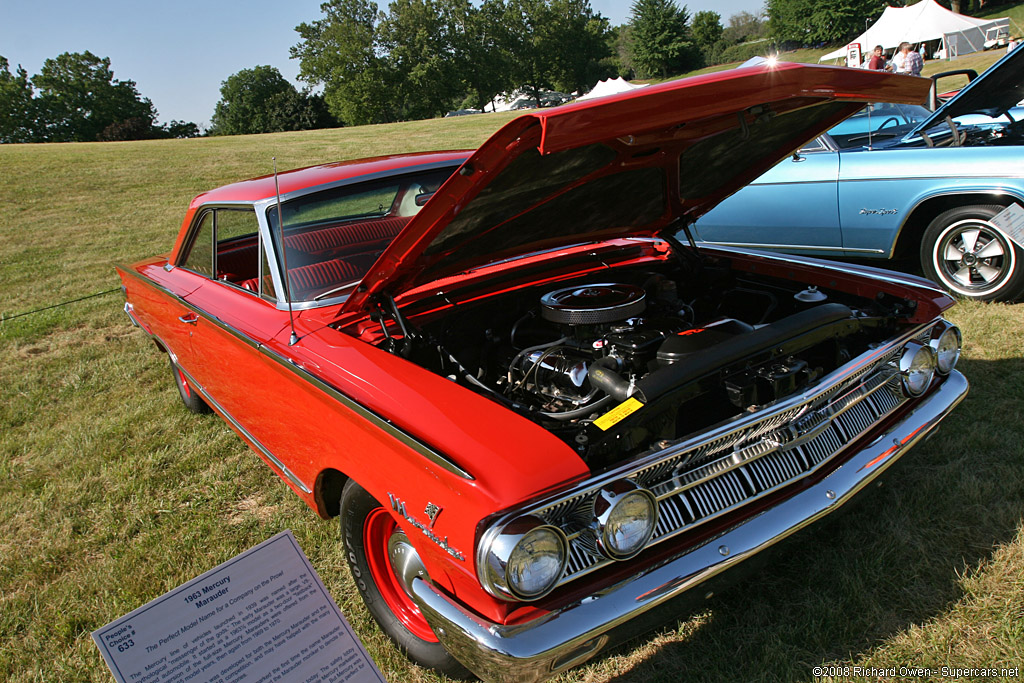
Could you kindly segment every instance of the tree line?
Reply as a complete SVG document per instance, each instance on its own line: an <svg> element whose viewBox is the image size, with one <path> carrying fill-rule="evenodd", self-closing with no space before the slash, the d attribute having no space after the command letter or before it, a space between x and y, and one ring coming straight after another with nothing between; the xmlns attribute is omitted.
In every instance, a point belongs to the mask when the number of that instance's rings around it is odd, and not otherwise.
<svg viewBox="0 0 1024 683"><path fill-rule="evenodd" d="M207 134L222 135L298 130L436 117L456 108L484 109L501 94L520 89L541 104L541 93L550 89L582 95L601 77L666 78L708 65L741 61L785 46L842 42L859 33L892 0L767 0L763 15L740 11L723 25L719 13L704 10L693 15L673 0L634 0L627 23L615 27L586 0L447 0L392 0L384 12L371 0L325 0L320 18L295 27L300 39L290 52L300 63L301 92L272 66L258 66L232 74L223 83ZM134 81L115 79L109 61L88 52L63 54L45 61L39 74L30 77L20 66L12 71L7 59L0 55L0 142L50 142L189 137L201 134L195 123L180 121L158 126L155 106L138 92ZM956 11L987 9L1001 0L941 0Z"/></svg>
<svg viewBox="0 0 1024 683"><path fill-rule="evenodd" d="M100 58L86 50L82 53L64 53L43 63L40 73L31 77L20 66L12 72L8 60L0 55L0 142L70 142L192 137L200 133L196 123L177 121L164 125L155 124L158 113L150 100L141 96L134 81L114 79L109 58Z"/></svg>

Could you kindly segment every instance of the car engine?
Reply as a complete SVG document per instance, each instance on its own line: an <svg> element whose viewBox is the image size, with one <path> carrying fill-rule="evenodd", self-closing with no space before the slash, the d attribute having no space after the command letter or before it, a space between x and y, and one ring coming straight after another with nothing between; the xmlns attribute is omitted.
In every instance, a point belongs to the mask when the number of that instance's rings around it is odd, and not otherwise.
<svg viewBox="0 0 1024 683"><path fill-rule="evenodd" d="M505 405L556 434L593 465L610 465L661 440L675 439L794 394L892 334L899 318L908 312L911 302L883 297L863 299L775 278L736 274L727 269L702 269L700 283L665 272L623 269L616 278L562 282L554 286L526 288L449 311L433 320L409 322L411 341L404 348L397 338L385 341L397 353Z"/></svg>

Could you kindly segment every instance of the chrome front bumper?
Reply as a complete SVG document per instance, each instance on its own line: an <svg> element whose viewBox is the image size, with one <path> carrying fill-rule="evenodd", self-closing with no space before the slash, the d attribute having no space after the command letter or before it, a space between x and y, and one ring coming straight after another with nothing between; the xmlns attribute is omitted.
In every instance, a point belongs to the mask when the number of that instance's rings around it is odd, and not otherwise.
<svg viewBox="0 0 1024 683"><path fill-rule="evenodd" d="M697 547L662 562L601 591L527 623L510 625L490 623L471 613L421 579L413 579L413 597L444 646L484 681L535 682L588 660L610 644L651 629L651 612L773 545L843 505L931 431L967 395L967 378L955 371L905 417L820 482Z"/></svg>

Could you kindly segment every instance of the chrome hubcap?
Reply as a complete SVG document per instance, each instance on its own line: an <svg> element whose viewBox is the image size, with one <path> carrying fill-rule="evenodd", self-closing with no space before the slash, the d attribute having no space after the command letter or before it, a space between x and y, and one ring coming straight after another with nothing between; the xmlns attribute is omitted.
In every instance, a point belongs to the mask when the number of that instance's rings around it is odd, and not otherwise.
<svg viewBox="0 0 1024 683"><path fill-rule="evenodd" d="M397 528L388 541L388 552L391 565L397 579L403 590L411 596L411 585L414 578L428 579L428 574L416 550L411 544L403 531Z"/></svg>
<svg viewBox="0 0 1024 683"><path fill-rule="evenodd" d="M936 264L943 279L956 289L975 291L991 290L997 287L1007 275L1011 257L1010 247L1000 233L983 221L968 219L947 229L936 248Z"/></svg>

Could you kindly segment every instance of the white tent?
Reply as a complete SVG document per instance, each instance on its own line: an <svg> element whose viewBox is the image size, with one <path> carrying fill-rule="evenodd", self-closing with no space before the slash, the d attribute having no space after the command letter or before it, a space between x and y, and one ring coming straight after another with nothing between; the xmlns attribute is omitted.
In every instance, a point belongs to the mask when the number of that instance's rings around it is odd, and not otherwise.
<svg viewBox="0 0 1024 683"><path fill-rule="evenodd" d="M622 77L612 79L600 80L591 91L577 99L577 101L587 100L628 91L644 87L648 84L632 84L626 81Z"/></svg>
<svg viewBox="0 0 1024 683"><path fill-rule="evenodd" d="M953 56L981 50L994 44L996 40L1008 37L1009 18L992 19L979 19L957 14L943 7L933 0L923 0L907 7L887 7L879 18L870 28L850 43L859 43L863 52L870 52L877 44L888 50L895 48L903 41L914 45L927 41L942 39L946 56ZM842 58L847 54L844 47L820 57L819 61Z"/></svg>

